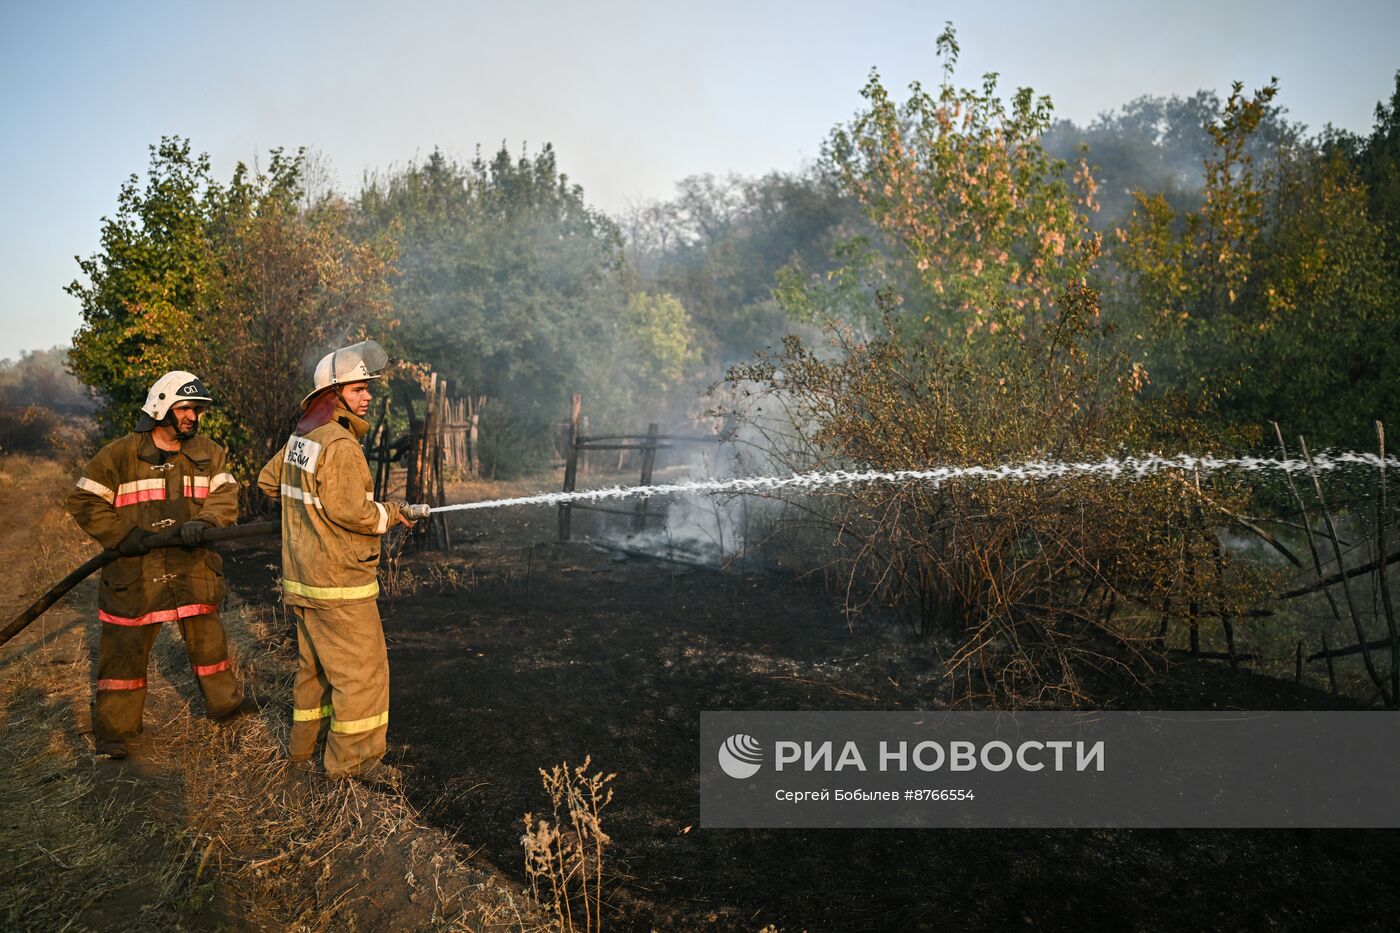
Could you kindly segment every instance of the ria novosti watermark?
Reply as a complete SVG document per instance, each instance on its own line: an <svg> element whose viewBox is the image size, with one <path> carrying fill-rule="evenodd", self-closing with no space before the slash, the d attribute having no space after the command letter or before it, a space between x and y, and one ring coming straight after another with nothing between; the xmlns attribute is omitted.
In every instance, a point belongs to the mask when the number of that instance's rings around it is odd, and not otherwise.
<svg viewBox="0 0 1400 933"><path fill-rule="evenodd" d="M1400 755L1400 713L1318 712L911 713L707 712L701 714L701 825L708 827L976 826L985 827L1400 827L1400 796L1392 791Z"/></svg>

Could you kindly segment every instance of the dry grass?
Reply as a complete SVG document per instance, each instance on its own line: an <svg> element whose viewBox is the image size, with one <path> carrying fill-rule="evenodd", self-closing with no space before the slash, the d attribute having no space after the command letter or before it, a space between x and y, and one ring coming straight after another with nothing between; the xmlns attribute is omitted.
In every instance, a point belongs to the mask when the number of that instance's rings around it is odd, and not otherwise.
<svg viewBox="0 0 1400 933"><path fill-rule="evenodd" d="M518 888L467 860L450 838L424 826L399 788L373 788L292 769L285 757L291 678L296 664L290 624L278 607L224 605L235 670L266 708L228 728L204 719L202 703L174 628L162 632L151 655L145 735L125 765L93 759L89 732L95 599L90 583L80 588L0 653L0 893L0 927L7 929L108 929L269 928L295 930L362 929L544 929L549 924ZM44 536L19 527L0 532L0 561L23 569L2 584L11 606L32 598L96 549L63 514L59 504L72 480L59 464L30 458L0 458L0 505L40 512Z"/></svg>
<svg viewBox="0 0 1400 933"><path fill-rule="evenodd" d="M102 786L75 725L74 709L85 697L86 681L52 669L55 659L39 651L7 667L0 693L4 702L0 731L0 833L0 925L7 929L81 929L113 926L101 922L107 905L132 906L133 894L141 903L129 916L149 928L172 928L186 924L198 911L206 888L176 860L160 857L166 849L169 829L144 815L138 801Z"/></svg>
<svg viewBox="0 0 1400 933"><path fill-rule="evenodd" d="M382 594L390 598L397 598L414 595L422 591L430 591L441 595L475 588L479 582L475 567L454 565L442 559L414 559L415 555L406 553L401 547L391 546L380 565L378 578Z"/></svg>
<svg viewBox="0 0 1400 933"><path fill-rule="evenodd" d="M54 459L27 455L0 456L0 487L7 491L2 498L7 515L24 517L22 538L16 541L19 547L6 548L6 565L11 572L20 571L14 582L23 584L23 590L36 596L52 582L64 576L78 564L96 554L101 549L69 519L62 502L72 488L73 480L62 464Z"/></svg>

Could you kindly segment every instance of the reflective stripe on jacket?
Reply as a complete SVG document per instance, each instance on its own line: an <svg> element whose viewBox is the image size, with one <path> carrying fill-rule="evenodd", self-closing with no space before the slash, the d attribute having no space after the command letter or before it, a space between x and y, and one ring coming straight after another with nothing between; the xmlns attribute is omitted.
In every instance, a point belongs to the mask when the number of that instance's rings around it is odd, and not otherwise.
<svg viewBox="0 0 1400 933"><path fill-rule="evenodd" d="M373 501L372 478L358 439L368 431L368 423L342 407L336 411L333 419L302 436L294 435L260 472L258 485L269 497L281 500L284 602L309 608L326 608L374 599L378 593L377 574L380 552L380 537L399 517L398 505Z"/></svg>
<svg viewBox="0 0 1400 933"><path fill-rule="evenodd" d="M229 526L238 518L238 482L225 468L225 450L216 443L199 435L182 443L180 452L166 453L156 447L149 432L130 434L107 445L86 465L65 505L80 527L105 548L114 548L135 527L148 532L163 531L195 518L215 527ZM143 625L215 611L225 592L221 557L210 549L162 548L139 557L123 557L104 567L99 588L99 617L123 625Z"/></svg>

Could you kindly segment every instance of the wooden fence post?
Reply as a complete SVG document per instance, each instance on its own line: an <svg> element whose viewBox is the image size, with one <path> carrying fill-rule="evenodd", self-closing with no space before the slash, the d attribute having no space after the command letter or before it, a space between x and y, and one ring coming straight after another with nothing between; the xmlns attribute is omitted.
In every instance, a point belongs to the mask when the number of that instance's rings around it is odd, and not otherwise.
<svg viewBox="0 0 1400 933"><path fill-rule="evenodd" d="M410 407L409 436L409 443L406 452L406 471L404 499L411 502L418 501L419 481L419 471L421 459L421 443L422 439L421 424L416 418Z"/></svg>
<svg viewBox="0 0 1400 933"><path fill-rule="evenodd" d="M439 398L437 407L438 415L436 430L435 461L436 489L435 505L440 507L446 504L445 489L445 468L446 414L449 410L449 403L447 395L447 382L444 378L438 385ZM446 514L438 513L436 524L443 552L449 552L451 548L450 537Z"/></svg>
<svg viewBox="0 0 1400 933"><path fill-rule="evenodd" d="M585 448L579 451L578 462L578 473L589 474L592 470L592 459L588 449ZM576 427L575 436L590 436L591 428L588 416L580 414L574 421Z"/></svg>
<svg viewBox="0 0 1400 933"><path fill-rule="evenodd" d="M388 491L390 468L388 462L388 424L381 419L375 446L376 465L374 487L374 497L376 501L383 501Z"/></svg>
<svg viewBox="0 0 1400 933"><path fill-rule="evenodd" d="M1380 494L1377 506L1377 529L1376 542L1377 568L1376 575L1390 641L1390 675L1392 708L1400 710L1400 632L1397 628L1395 608L1393 603L1384 562L1386 547L1385 526L1390 517L1387 496L1385 431L1383 422L1376 420L1375 427L1378 438L1379 462L1380 471L1379 478Z"/></svg>
<svg viewBox="0 0 1400 933"><path fill-rule="evenodd" d="M467 446L468 472L473 476L478 476L480 471L478 442L479 436L479 422L481 403L476 397L468 396L466 400L468 421Z"/></svg>
<svg viewBox="0 0 1400 933"><path fill-rule="evenodd" d="M651 486L658 442L659 427L658 423L649 423L646 441L646 447L642 453L640 486ZM635 516L633 520L633 534L641 534L645 528L648 509L648 501L646 497L639 499L635 507Z"/></svg>
<svg viewBox="0 0 1400 933"><path fill-rule="evenodd" d="M569 423L566 452L566 461L563 488L565 493L575 491L578 467L578 444L581 398L580 394L573 394L571 398ZM559 543L568 543L571 535L571 506L567 503L560 503L559 508Z"/></svg>

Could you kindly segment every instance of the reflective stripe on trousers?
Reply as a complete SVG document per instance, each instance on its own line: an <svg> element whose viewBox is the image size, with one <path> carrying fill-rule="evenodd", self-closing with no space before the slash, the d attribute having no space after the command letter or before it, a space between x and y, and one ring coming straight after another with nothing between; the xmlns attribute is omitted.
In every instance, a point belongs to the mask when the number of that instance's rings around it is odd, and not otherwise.
<svg viewBox="0 0 1400 933"><path fill-rule="evenodd" d="M360 600L379 595L379 590L377 580L364 585L353 587L325 587L315 586L291 580L283 579L283 590L289 594L300 596L310 599L335 600Z"/></svg>
<svg viewBox="0 0 1400 933"><path fill-rule="evenodd" d="M129 738L141 731L150 650L161 629L159 624L132 624L108 622L105 618L101 625L96 685L94 732L98 741ZM243 701L241 688L230 667L225 633L216 611L203 614L177 617L184 646L210 716L217 717L231 711Z"/></svg>
<svg viewBox="0 0 1400 933"><path fill-rule="evenodd" d="M293 607L297 617L299 666L294 687L293 719L289 753L295 761L312 758L320 741L325 742L325 771L332 776L362 773L372 767L385 754L389 698L389 676L387 654L377 607L371 600L328 609Z"/></svg>

